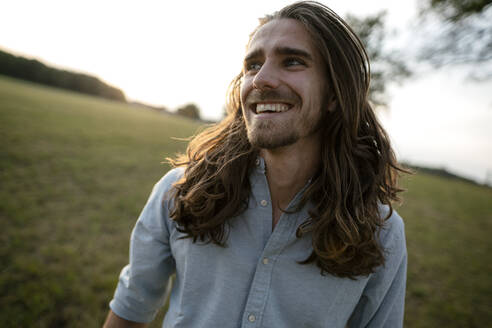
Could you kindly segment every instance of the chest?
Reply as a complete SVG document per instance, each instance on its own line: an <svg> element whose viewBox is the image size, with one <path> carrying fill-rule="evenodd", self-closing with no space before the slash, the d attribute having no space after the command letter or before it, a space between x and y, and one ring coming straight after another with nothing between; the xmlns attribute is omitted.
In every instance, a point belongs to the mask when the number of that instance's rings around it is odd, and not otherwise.
<svg viewBox="0 0 492 328"><path fill-rule="evenodd" d="M175 260L177 274L176 285L173 290L170 311L184 312L177 304L194 304L186 310L204 315L216 326L229 327L231 322L238 322L240 327L256 322L256 327L294 326L299 327L325 327L321 323L332 322L331 327L343 327L359 299L365 284L365 281L355 281L328 276L322 276L319 269L313 264L304 265L298 264L309 256L312 250L310 237L297 238L295 233L298 225L306 219L307 212L283 214L272 232L272 211L260 202L230 222L226 247L221 247L214 244L194 243L189 239L181 239L182 235L176 230L172 231L170 240L172 253ZM185 328L187 318L195 316L191 313L179 316Z"/></svg>

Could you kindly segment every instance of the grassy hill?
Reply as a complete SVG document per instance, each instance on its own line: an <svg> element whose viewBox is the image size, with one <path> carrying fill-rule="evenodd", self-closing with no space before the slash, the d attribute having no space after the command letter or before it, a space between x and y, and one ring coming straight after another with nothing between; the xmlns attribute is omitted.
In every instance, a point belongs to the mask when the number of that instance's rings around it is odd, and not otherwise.
<svg viewBox="0 0 492 328"><path fill-rule="evenodd" d="M153 185L170 167L161 163L164 158L184 149L186 144L170 138L190 136L197 131L198 124L175 116L168 116L118 103L27 83L0 76L0 310L0 326L8 327L99 327L106 315L120 269L126 264L130 231ZM492 325L492 288L491 243L489 235L492 230L492 189L424 174L416 174L403 182L409 190L405 195L405 203L398 210L406 222L409 263L406 315L406 327L483 327Z"/></svg>

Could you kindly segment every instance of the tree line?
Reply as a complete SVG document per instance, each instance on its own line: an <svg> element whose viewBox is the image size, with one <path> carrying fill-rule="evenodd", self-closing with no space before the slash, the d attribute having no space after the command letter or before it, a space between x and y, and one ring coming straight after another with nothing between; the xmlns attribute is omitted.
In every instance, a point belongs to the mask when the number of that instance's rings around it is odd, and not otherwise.
<svg viewBox="0 0 492 328"><path fill-rule="evenodd" d="M385 25L385 11L364 18L348 15L346 19L364 43L372 64L371 70L370 101L377 107L386 107L388 99L387 85L394 82L401 83L412 75L414 69L410 67L410 62L429 63L436 68L458 66L466 67L477 80L492 80L492 25L488 23L492 18L492 0L421 0L420 5L420 29L425 30L422 26L429 25L435 29L430 33L426 31L425 41L413 45L417 49L417 58L404 58L405 49L386 48L388 32ZM124 102L126 101L124 93L120 90L105 83L93 76L52 68L38 61L15 56L0 50L0 74L61 88ZM178 108L176 114L193 119L200 119L200 109L194 104L190 103ZM435 23L438 25L437 34Z"/></svg>
<svg viewBox="0 0 492 328"><path fill-rule="evenodd" d="M11 54L4 51L0 50L0 74L41 84L73 91L123 102L127 102L125 95L121 90L107 84L93 76L54 68L46 65L37 60L29 59ZM188 103L178 108L175 113L181 116L196 120L200 120L200 110L198 106L192 103ZM163 107L156 107L136 102L129 102L132 104L162 112L171 113Z"/></svg>
<svg viewBox="0 0 492 328"><path fill-rule="evenodd" d="M35 60L13 55L9 53L0 50L0 74L29 81L46 85L70 90L86 94L93 95L113 100L125 102L126 100L124 93L120 90L103 82L96 77L84 74L53 68Z"/></svg>

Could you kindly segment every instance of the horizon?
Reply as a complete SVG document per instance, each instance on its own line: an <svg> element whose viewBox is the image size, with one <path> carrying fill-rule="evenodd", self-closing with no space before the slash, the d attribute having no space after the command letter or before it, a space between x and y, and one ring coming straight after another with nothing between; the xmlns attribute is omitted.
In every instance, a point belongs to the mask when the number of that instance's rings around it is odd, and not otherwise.
<svg viewBox="0 0 492 328"><path fill-rule="evenodd" d="M273 1L266 3L255 1L235 3L221 3L221 12L210 11L213 5L203 3L167 4L144 1L137 5L112 1L101 3L89 0L83 4L68 4L62 1L55 1L45 4L28 1L19 1L5 5L0 16L0 28L8 33L0 35L0 48L15 55L38 60L49 66L94 76L124 92L128 101L138 101L149 105L175 109L187 103L194 103L200 108L203 119L220 119L228 84L240 69L247 37L256 25L258 17L281 8L290 1ZM414 164L441 168L484 184L492 169L492 105L490 93L492 82L474 83L464 78L464 71L458 68L425 73L399 85L390 85L389 112L379 112L378 116L390 135L398 158ZM370 3L346 4L342 1L331 1L328 5L343 17L348 13L362 17L386 9L388 28L400 30L400 36L392 42L411 44L408 34L417 11L417 1L410 1L400 4L386 0L379 0Z"/></svg>

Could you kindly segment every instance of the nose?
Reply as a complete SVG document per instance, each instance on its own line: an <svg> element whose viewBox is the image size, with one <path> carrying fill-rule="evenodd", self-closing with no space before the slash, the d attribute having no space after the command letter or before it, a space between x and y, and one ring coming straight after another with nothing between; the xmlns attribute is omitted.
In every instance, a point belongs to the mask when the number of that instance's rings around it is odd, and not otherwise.
<svg viewBox="0 0 492 328"><path fill-rule="evenodd" d="M265 62L261 67L259 71L255 75L253 82L253 87L260 90L273 89L277 88L279 84L279 78L278 73L273 65L267 62Z"/></svg>

